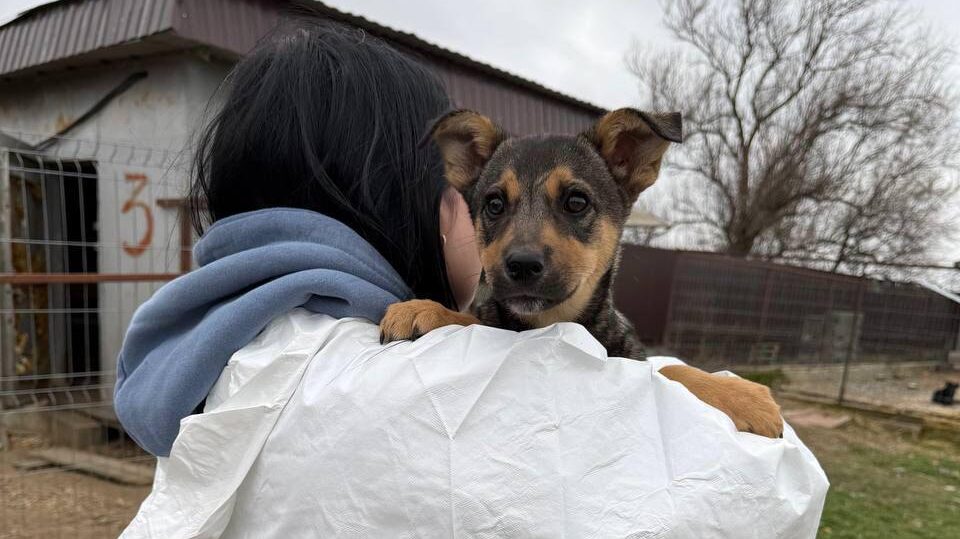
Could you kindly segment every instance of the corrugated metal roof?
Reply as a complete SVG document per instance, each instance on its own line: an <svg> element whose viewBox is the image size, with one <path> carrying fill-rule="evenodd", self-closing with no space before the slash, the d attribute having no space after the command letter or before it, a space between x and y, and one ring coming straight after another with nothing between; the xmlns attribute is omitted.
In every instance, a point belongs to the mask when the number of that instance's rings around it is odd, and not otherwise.
<svg viewBox="0 0 960 539"><path fill-rule="evenodd" d="M960 305L960 294L956 294L941 288L938 286L926 280L920 280L916 283L927 289L940 295L957 304Z"/></svg>
<svg viewBox="0 0 960 539"><path fill-rule="evenodd" d="M274 25L283 7L304 2L273 0L60 0L31 9L0 28L0 76L9 76L50 64L61 65L67 60L108 57L110 51L123 44L138 54L202 44L239 56L243 54ZM305 2L329 18L362 28L366 31L424 55L436 65L448 84L453 98L466 106L489 109L480 105L488 101L496 102L497 85L489 79L497 79L500 86L518 88L530 93L530 101L521 106L522 99L509 103L507 109L500 111L506 128L516 125L540 125L564 132L583 127L585 120L603 112L601 108L427 41L412 34L395 30L359 16L348 14L317 2ZM545 97L564 106L564 111L551 110L537 105L535 97ZM478 80L485 81L484 90L475 85ZM484 77L465 77L471 71Z"/></svg>
<svg viewBox="0 0 960 539"><path fill-rule="evenodd" d="M443 82L456 108L465 108L480 111L494 119L509 133L519 135L537 133L573 133L581 131L591 125L599 115L583 108L542 94L528 88L497 78L486 76L474 70L441 58L420 55L419 60L435 71Z"/></svg>
<svg viewBox="0 0 960 539"><path fill-rule="evenodd" d="M277 0L179 0L179 4L173 25L176 35L192 41L212 46L226 52L241 56L251 50L258 40L275 27L279 19L283 5L290 3Z"/></svg>
<svg viewBox="0 0 960 539"><path fill-rule="evenodd" d="M316 2L320 11L335 19L363 28L375 35L456 64L474 69L482 73L520 86L539 94L553 98L583 109L592 113L601 113L606 110L593 104L546 87L538 83L440 46L423 39L411 33L400 31L380 24L360 16L347 13Z"/></svg>
<svg viewBox="0 0 960 539"><path fill-rule="evenodd" d="M0 28L0 74L8 74L49 63L67 57L77 56L103 48L124 43L169 30L173 19L175 0L142 0L134 2L126 0L63 0L32 9Z"/></svg>

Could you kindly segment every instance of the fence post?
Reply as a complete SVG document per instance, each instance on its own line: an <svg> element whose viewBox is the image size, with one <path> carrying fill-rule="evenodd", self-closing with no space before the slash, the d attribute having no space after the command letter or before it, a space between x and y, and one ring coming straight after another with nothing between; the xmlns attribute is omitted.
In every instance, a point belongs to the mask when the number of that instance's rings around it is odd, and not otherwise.
<svg viewBox="0 0 960 539"><path fill-rule="evenodd" d="M672 352L680 355L679 347L680 343L679 335L676 335L672 318L674 311L674 303L676 299L676 283L679 272L678 268L682 262L682 254L674 253L670 270L670 285L664 324L663 333L661 339L664 346L672 348ZM667 341L670 337L670 342Z"/></svg>
<svg viewBox="0 0 960 539"><path fill-rule="evenodd" d="M866 285L866 279L861 279L858 288L856 306L851 323L851 332L844 360L838 399L838 405L842 405L845 397L846 385L848 380L849 364L856 349L856 344L860 337L860 332L858 329L858 320L862 315L862 308ZM859 324L862 324L862 319L859 319Z"/></svg>
<svg viewBox="0 0 960 539"><path fill-rule="evenodd" d="M768 267L765 271L764 282L764 290L763 294L760 318L759 329L755 343L758 349L760 344L767 339L767 323L769 312L769 305L771 300L772 288L774 276L772 269ZM749 359L750 364L754 363L754 358L751 352Z"/></svg>
<svg viewBox="0 0 960 539"><path fill-rule="evenodd" d="M0 282L0 379L11 378L15 375L15 360L14 346L16 335L14 330L12 286ZM0 147L0 273L12 272L11 253L11 231L10 220L12 216L12 209L10 200L9 161L9 152L5 149ZM5 383L0 383L0 390L4 389Z"/></svg>

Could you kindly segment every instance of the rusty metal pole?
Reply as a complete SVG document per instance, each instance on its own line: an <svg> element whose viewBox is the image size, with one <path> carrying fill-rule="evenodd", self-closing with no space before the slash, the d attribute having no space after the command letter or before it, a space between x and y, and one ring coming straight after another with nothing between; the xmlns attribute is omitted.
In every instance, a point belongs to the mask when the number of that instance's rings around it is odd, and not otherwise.
<svg viewBox="0 0 960 539"><path fill-rule="evenodd" d="M14 327L12 286L0 282L0 380L12 378L15 373L15 361L14 345L16 338ZM9 161L9 154L6 149L0 148L0 274L7 272L12 272L11 247L12 228L10 222L12 215L12 208L10 200ZM0 390L8 389L4 382L0 382Z"/></svg>
<svg viewBox="0 0 960 539"><path fill-rule="evenodd" d="M849 365L856 348L856 344L860 336L860 332L858 328L858 317L859 319L859 324L862 324L862 308L866 285L866 280L862 279L859 285L857 299L856 308L853 315L851 331L849 341L845 355L838 398L838 405L842 405L844 401L847 381L848 381Z"/></svg>

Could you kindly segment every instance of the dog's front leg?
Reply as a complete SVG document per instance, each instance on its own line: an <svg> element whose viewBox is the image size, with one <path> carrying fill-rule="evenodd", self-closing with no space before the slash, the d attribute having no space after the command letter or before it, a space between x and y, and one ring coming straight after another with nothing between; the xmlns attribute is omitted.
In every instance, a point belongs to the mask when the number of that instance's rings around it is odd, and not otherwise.
<svg viewBox="0 0 960 539"><path fill-rule="evenodd" d="M741 378L711 374L696 368L684 365L672 365L661 368L659 372L669 379L679 382L701 400L727 414L734 422L739 431L749 432L772 438L782 437L783 425L779 405L775 402L768 387Z"/></svg>
<svg viewBox="0 0 960 539"><path fill-rule="evenodd" d="M380 324L381 334L381 343L394 341L415 339L434 329L449 325L461 325L465 326L482 323L472 315L451 310L434 301L428 300L411 300L406 302L396 303L389 306Z"/></svg>

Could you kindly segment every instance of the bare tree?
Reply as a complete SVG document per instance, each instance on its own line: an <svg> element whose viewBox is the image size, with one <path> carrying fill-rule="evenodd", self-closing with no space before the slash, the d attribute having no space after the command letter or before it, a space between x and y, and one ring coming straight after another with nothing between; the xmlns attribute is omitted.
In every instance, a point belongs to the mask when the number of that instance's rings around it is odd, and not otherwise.
<svg viewBox="0 0 960 539"><path fill-rule="evenodd" d="M635 47L627 59L653 109L684 111L685 145L673 158L673 175L684 187L672 191L670 220L678 224L706 229L728 253L773 258L803 257L828 262L833 270L862 271L872 264L921 260L949 230L944 210L954 192L958 135L953 114L954 94L943 77L953 58L950 49L928 38L899 4L884 0L677 0L664 3L665 22L683 48L665 54Z"/></svg>

